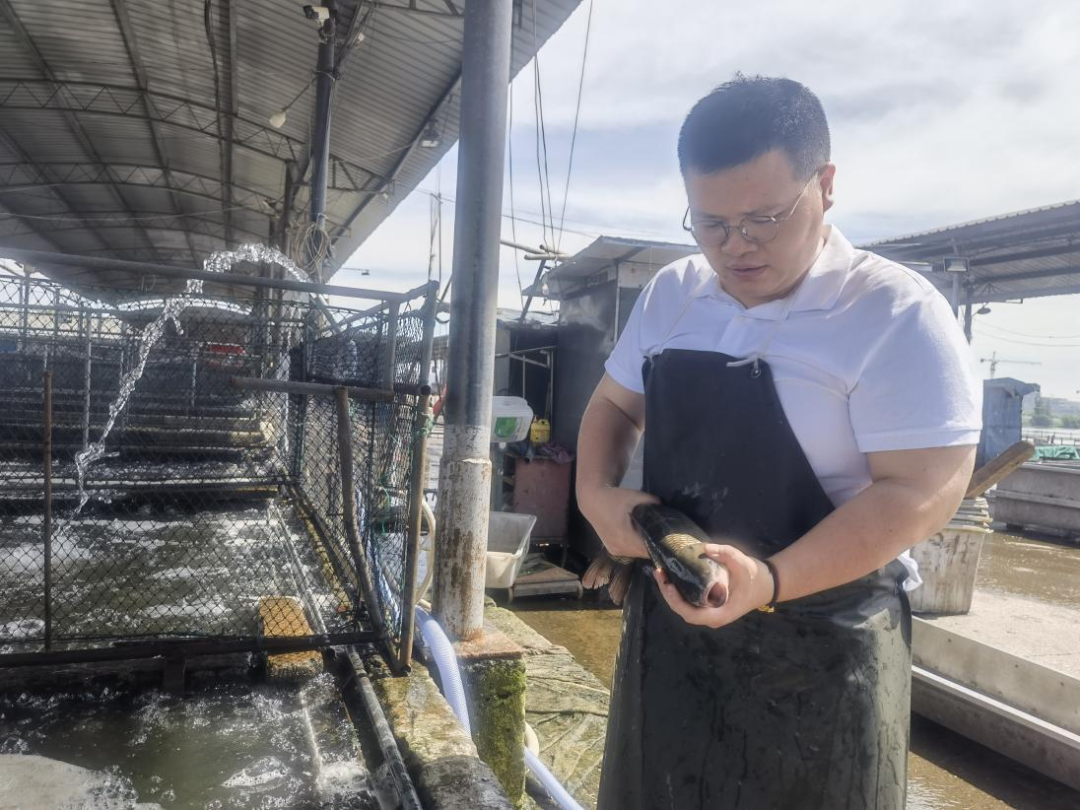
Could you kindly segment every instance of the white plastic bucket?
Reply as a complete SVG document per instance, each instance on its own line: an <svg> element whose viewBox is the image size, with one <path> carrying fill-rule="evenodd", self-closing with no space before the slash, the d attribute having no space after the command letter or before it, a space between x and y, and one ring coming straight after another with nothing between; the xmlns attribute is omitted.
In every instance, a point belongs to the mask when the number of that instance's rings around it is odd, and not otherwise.
<svg viewBox="0 0 1080 810"><path fill-rule="evenodd" d="M485 588L508 588L513 585L528 549L532 530L538 518L533 515L505 512L490 512L489 516L488 537L488 550L486 556L486 567Z"/></svg>
<svg viewBox="0 0 1080 810"><path fill-rule="evenodd" d="M918 565L923 584L908 594L914 612L932 614L965 614L970 611L981 550L986 536L993 532L988 528L990 518L985 499L979 498L964 502L954 519L940 532L912 549L911 553Z"/></svg>

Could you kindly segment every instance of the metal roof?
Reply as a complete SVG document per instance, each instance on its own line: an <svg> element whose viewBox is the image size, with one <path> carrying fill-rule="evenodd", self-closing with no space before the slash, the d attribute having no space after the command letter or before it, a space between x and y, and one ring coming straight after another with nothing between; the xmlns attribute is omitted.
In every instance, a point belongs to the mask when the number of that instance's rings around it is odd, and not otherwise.
<svg viewBox="0 0 1080 810"><path fill-rule="evenodd" d="M655 271L682 258L699 253L700 249L696 245L692 245L604 236L600 236L580 252L562 261L545 275L541 285L546 291L526 289L527 294L544 295L549 298L556 299L577 288L588 285L591 279L611 269L624 266L642 268Z"/></svg>
<svg viewBox="0 0 1080 810"><path fill-rule="evenodd" d="M308 222L309 139L315 103L314 77L319 33L298 0L0 0L0 246L198 267L210 252L252 241L280 245L283 221L294 230ZM437 163L458 137L463 0L338 0L338 74L333 101L327 218L335 253L323 273L330 276ZM580 0L517 0L511 70L518 72L574 10ZM438 148L419 147L420 135L433 123L442 137ZM280 130L270 125L270 117L288 105L288 116ZM72 269L55 268L51 274L71 278ZM102 280L90 271L83 281Z"/></svg>
<svg viewBox="0 0 1080 810"><path fill-rule="evenodd" d="M941 289L948 294L952 286L952 274L943 272L945 258L955 256L967 258L970 269L963 277L964 298L978 303L1080 293L1080 200L1012 213L977 221L861 245L866 249L920 269Z"/></svg>

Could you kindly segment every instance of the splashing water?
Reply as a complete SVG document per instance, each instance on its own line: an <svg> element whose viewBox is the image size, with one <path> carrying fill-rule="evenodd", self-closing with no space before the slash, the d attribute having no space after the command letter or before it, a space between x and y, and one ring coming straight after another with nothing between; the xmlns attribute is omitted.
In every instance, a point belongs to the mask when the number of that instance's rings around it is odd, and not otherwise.
<svg viewBox="0 0 1080 810"><path fill-rule="evenodd" d="M78 515L90 499L85 487L85 477L89 466L106 455L105 443L143 374L151 351L161 338L169 322L173 323L178 334L183 333L180 317L185 310L194 303L203 290L203 281L189 278L182 293L165 299L160 314L141 332L136 363L121 379L118 394L109 407L109 415L100 437L75 456L76 473L79 498L74 515ZM260 244L246 244L233 251L219 251L208 257L203 264L204 270L215 273L224 273L240 262L276 264L295 279L306 282L312 281L295 263L279 250Z"/></svg>

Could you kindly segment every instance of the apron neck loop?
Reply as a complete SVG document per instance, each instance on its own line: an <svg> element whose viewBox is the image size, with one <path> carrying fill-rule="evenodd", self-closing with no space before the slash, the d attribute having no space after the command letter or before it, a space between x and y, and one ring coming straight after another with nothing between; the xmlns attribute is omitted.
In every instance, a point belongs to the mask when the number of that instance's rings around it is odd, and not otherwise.
<svg viewBox="0 0 1080 810"><path fill-rule="evenodd" d="M761 369L760 362L764 357L781 324L785 321L793 305L795 294L791 293L785 299L782 307L761 345L745 359L729 361L726 365L731 368L752 365L751 377L755 379L761 376Z"/></svg>

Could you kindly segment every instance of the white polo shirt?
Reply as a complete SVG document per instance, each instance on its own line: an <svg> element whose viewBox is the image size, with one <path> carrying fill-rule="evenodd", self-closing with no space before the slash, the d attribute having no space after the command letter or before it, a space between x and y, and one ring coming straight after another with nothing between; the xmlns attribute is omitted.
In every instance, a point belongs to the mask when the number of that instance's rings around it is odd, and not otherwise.
<svg viewBox="0 0 1080 810"><path fill-rule="evenodd" d="M759 357L770 365L780 402L802 448L828 497L839 506L872 483L866 452L978 444L981 426L981 387L968 362L969 347L944 297L919 274L875 254L854 248L833 225L825 244L806 277L787 298L747 308L725 292L703 254L664 267L644 289L605 368L617 384L643 394L643 360L668 348L715 351L737 358ZM905 553L901 558L912 574L908 589L920 583L914 563Z"/></svg>

